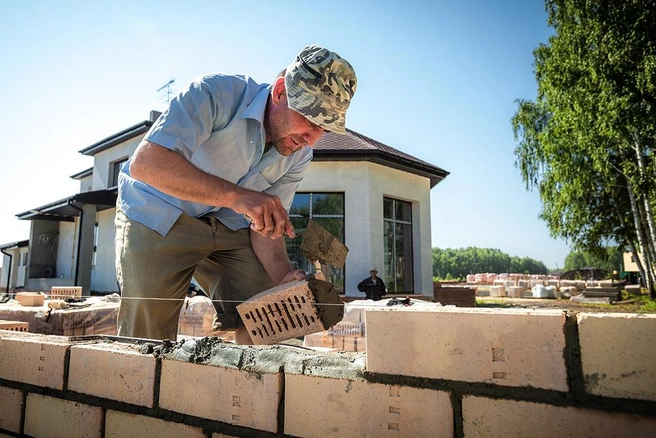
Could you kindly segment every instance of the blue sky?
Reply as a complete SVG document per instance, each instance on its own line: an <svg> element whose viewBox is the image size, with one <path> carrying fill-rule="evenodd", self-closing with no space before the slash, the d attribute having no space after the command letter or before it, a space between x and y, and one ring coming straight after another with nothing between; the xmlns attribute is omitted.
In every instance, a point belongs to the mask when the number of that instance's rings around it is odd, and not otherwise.
<svg viewBox="0 0 656 438"><path fill-rule="evenodd" d="M157 90L172 78L174 91L201 73L218 71L251 75L257 81L268 82L307 44L325 45L352 62L360 83L347 118L347 127L452 172L431 194L432 246L457 248L471 246L497 248L510 255L541 260L550 268L562 267L569 248L565 241L552 239L545 224L537 218L541 208L537 192L528 192L513 161L515 144L510 123L518 98L533 99L536 92L532 51L550 36L543 0L519 0L339 1L313 3L289 0L271 1L85 1L3 0L0 4L0 111L1 153L0 190L3 200L0 210L0 244L28 238L30 222L17 220L16 214L76 193L80 185L68 177L93 165L92 160L77 151L147 118L150 110L163 110L165 99Z"/></svg>

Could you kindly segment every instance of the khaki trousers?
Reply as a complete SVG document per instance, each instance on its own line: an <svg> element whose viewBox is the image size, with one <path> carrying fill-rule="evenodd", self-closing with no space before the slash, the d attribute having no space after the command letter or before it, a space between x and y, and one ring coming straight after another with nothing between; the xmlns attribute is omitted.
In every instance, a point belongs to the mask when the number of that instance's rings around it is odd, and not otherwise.
<svg viewBox="0 0 656 438"><path fill-rule="evenodd" d="M252 248L248 229L231 230L214 218L197 219L183 213L165 237L128 217L117 208L115 220L116 235L115 242L117 277L122 297L118 315L118 335L161 340L166 339L177 340L179 317L192 277L196 280L213 301L217 314L214 322L220 322L223 330L234 328L238 318L236 305L258 293L275 286L259 261Z"/></svg>

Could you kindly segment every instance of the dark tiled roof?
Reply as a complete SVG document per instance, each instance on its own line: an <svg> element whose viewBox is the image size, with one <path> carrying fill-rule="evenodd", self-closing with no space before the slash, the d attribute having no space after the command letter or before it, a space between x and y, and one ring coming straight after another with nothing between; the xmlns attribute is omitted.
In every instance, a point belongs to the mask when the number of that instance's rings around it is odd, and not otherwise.
<svg viewBox="0 0 656 438"><path fill-rule="evenodd" d="M341 135L330 132L326 132L317 143L314 148L314 161L369 161L429 178L433 187L446 177L449 173L448 171L393 148L354 131L347 129L346 134ZM82 154L91 156L144 133L151 127L158 114L153 114L151 118L104 139L79 151ZM86 176L83 171L73 176L78 177Z"/></svg>
<svg viewBox="0 0 656 438"><path fill-rule="evenodd" d="M424 161L351 130L347 129L344 135L327 132L323 135L314 147L314 161L369 161L430 178L432 188L447 176L450 172Z"/></svg>

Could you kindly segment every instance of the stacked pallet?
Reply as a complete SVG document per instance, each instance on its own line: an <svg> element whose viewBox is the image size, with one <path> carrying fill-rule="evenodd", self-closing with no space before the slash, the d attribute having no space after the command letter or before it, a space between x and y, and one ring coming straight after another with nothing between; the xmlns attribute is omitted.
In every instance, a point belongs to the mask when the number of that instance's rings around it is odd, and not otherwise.
<svg viewBox="0 0 656 438"><path fill-rule="evenodd" d="M621 301L621 293L619 288L615 286L595 286L593 287L588 287L584 290L582 294L584 298L595 298L605 299L607 298L609 302Z"/></svg>

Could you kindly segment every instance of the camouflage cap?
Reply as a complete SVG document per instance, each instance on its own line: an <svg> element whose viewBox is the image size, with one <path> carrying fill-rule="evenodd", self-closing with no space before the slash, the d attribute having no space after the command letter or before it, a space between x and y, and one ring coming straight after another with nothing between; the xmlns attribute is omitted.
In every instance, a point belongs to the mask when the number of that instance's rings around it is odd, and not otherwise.
<svg viewBox="0 0 656 438"><path fill-rule="evenodd" d="M289 108L301 114L315 124L326 130L341 134L345 134L345 116L351 100L356 90L357 82L355 73L351 65L337 54L319 46L313 45L305 47L287 68L285 76L285 83Z"/></svg>

